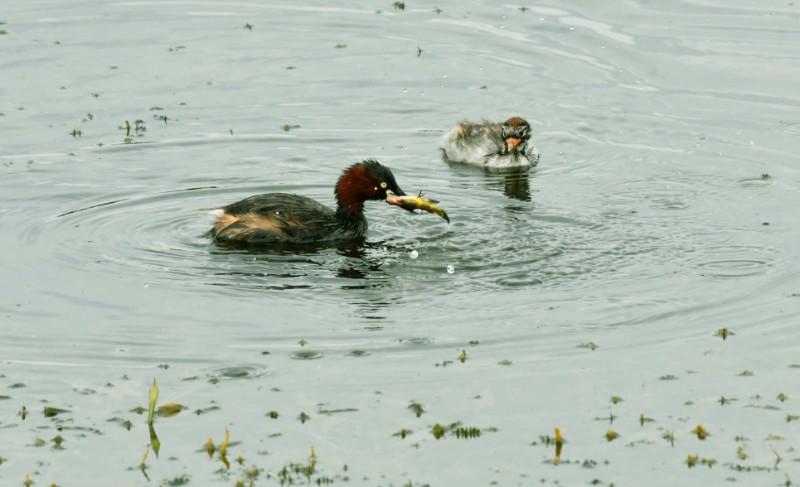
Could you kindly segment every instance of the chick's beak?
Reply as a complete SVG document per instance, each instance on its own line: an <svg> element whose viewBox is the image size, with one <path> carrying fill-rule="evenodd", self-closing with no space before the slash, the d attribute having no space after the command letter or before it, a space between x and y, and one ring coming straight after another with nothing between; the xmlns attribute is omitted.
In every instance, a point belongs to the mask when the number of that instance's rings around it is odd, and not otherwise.
<svg viewBox="0 0 800 487"><path fill-rule="evenodd" d="M509 137L505 139L506 144L509 152L515 148L521 143L521 139L519 138L513 137Z"/></svg>

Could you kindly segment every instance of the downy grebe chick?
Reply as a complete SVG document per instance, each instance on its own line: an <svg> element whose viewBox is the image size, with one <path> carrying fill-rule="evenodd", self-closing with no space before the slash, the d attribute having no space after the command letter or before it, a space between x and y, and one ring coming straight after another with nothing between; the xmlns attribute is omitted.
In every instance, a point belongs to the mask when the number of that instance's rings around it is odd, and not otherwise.
<svg viewBox="0 0 800 487"><path fill-rule="evenodd" d="M446 218L446 213L428 199L416 197L406 197L388 168L373 160L365 160L346 169L338 180L334 189L336 209L331 209L305 196L283 193L272 193L253 196L215 210L216 221L211 232L215 240L220 243L252 245L262 245L296 243L305 243L356 238L363 236L367 230L367 221L364 214L364 202L368 200L385 200L390 204L400 206L408 210L421 209L439 214Z"/></svg>
<svg viewBox="0 0 800 487"><path fill-rule="evenodd" d="M531 138L531 128L527 121L519 117L512 117L501 124L484 121L477 123L465 121L459 123L446 134L442 140L441 146L448 160L478 165L488 168L500 169L511 168L529 168L535 166L539 160L539 153Z"/></svg>

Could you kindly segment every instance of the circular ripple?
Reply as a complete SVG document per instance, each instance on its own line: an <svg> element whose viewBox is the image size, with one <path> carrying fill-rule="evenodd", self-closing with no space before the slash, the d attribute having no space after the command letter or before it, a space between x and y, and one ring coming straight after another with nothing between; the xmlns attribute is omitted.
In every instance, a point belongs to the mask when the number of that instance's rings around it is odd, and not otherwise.
<svg viewBox="0 0 800 487"><path fill-rule="evenodd" d="M737 184L742 187L749 188L761 188L771 186L774 184L774 179L765 175L765 176L754 178L744 178L737 180Z"/></svg>
<svg viewBox="0 0 800 487"><path fill-rule="evenodd" d="M609 185L604 197L609 203L624 205L631 209L636 209L642 205L652 209L681 210L688 208L693 201L702 195L708 194L717 183L719 176L707 175L696 175L692 177L647 178L620 181Z"/></svg>
<svg viewBox="0 0 800 487"><path fill-rule="evenodd" d="M249 364L242 364L238 365L233 365L215 368L207 372L207 375L212 378L220 380L232 380L251 379L267 375L270 373L269 369L259 365Z"/></svg>
<svg viewBox="0 0 800 487"><path fill-rule="evenodd" d="M702 275L723 278L752 276L764 273L775 264L774 256L775 251L769 248L753 246L715 246L706 248L702 254L691 261L696 268Z"/></svg>
<svg viewBox="0 0 800 487"><path fill-rule="evenodd" d="M320 359L325 355L321 352L309 350L303 350L305 351L300 351L292 353L291 356L292 359L301 360L315 360Z"/></svg>

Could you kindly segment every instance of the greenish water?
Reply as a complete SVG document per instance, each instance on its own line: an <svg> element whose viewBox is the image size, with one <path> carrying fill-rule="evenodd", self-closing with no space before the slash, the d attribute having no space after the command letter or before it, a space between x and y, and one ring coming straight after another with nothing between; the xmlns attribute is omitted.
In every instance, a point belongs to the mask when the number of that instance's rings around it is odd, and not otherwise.
<svg viewBox="0 0 800 487"><path fill-rule="evenodd" d="M351 485L642 485L793 485L798 482L800 251L796 209L800 187L800 5L789 2L570 3L511 4L446 2L436 4L314 1L300 5L251 2L31 2L8 5L0 15L0 391L0 484L21 486L28 474L35 485L282 485L291 482ZM258 193L288 190L333 205L332 186L343 168L368 156L390 166L403 189L439 199L453 222L370 203L366 244L251 252L217 248L205 236L210 208ZM515 114L529 120L543 158L528 175L491 174L443 161L437 142L460 119L505 119ZM156 457L147 423L148 390L156 379L160 404L181 404L188 409L153 422L161 446ZM555 428L566 440L555 463ZM225 464L218 454L227 430L230 435Z"/></svg>

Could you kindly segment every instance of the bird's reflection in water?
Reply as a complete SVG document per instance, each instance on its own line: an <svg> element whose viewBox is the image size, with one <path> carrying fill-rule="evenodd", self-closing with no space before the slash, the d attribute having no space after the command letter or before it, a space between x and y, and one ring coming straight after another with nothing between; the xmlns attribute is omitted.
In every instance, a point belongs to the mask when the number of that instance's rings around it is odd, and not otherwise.
<svg viewBox="0 0 800 487"><path fill-rule="evenodd" d="M405 254L405 249L386 242L367 242L364 238L344 241L300 244L274 245L259 247L214 244L211 253L217 266L225 268L213 274L223 279L217 279L212 285L255 289L284 290L313 289L326 294L345 293L340 302L346 302L355 307L353 314L355 318L372 321L385 319L385 309L401 300L402 296L391 296L390 289L396 280L383 269L394 254ZM381 329L370 326L365 329Z"/></svg>
<svg viewBox="0 0 800 487"><path fill-rule="evenodd" d="M471 184L489 189L501 191L506 196L514 200L529 202L531 201L530 181L530 168L497 169L492 169L451 161L443 156L443 159L457 175L468 179Z"/></svg>

